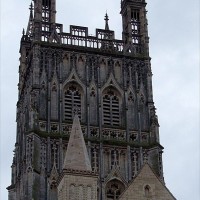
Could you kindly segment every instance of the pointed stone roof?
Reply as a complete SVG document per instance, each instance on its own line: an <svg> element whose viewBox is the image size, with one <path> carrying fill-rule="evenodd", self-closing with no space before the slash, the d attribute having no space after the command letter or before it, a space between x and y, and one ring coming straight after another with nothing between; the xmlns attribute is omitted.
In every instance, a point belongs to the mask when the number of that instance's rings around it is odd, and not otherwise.
<svg viewBox="0 0 200 200"><path fill-rule="evenodd" d="M66 153L64 162L63 169L68 169L84 171L92 171L91 166L86 146L81 128L79 119L77 113L74 118L71 132Z"/></svg>
<svg viewBox="0 0 200 200"><path fill-rule="evenodd" d="M106 178L105 181L105 182L109 183L108 182L114 179L120 180L126 187L127 185L127 183L122 174L120 170L118 169L120 168L114 167Z"/></svg>
<svg viewBox="0 0 200 200"><path fill-rule="evenodd" d="M172 200L176 200L176 199L171 193L160 178L155 174L151 168L148 163L145 163L141 169L138 173L138 175L133 180L122 194L119 199L120 200L124 200L128 199L135 200L144 199L144 197L148 198L149 199L159 199ZM148 194L145 194L145 187L148 187Z"/></svg>

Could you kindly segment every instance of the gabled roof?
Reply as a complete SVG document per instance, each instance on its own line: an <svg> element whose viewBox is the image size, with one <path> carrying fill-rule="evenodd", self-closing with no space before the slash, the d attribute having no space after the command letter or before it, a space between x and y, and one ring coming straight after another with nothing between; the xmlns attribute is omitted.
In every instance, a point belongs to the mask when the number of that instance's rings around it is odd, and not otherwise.
<svg viewBox="0 0 200 200"><path fill-rule="evenodd" d="M109 174L105 180L105 183L107 183L112 180L115 179L120 180L126 187L127 185L127 183L120 171L117 167L114 167Z"/></svg>
<svg viewBox="0 0 200 200"><path fill-rule="evenodd" d="M91 166L86 146L81 128L80 123L78 116L79 115L75 115L73 122L72 128L66 153L64 162L63 169L68 169L84 171L92 171Z"/></svg>
<svg viewBox="0 0 200 200"><path fill-rule="evenodd" d="M150 199L157 199L172 200L176 200L176 199L167 188L164 183L160 180L160 178L156 176L156 175L153 171L149 165L150 164L145 163L141 169L138 174L135 178L129 185L125 191L123 192L119 199L120 200L142 200L147 198ZM145 194L145 187L147 186L150 188L149 193L149 197L146 197Z"/></svg>

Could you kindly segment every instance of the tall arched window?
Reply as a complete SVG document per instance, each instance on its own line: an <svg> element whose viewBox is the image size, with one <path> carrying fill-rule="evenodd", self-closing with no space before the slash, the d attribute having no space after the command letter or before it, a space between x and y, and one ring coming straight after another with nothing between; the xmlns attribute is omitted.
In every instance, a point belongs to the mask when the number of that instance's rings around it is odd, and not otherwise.
<svg viewBox="0 0 200 200"><path fill-rule="evenodd" d="M114 90L110 89L103 95L103 123L104 125L119 126L120 122L120 107L119 98L114 92Z"/></svg>
<svg viewBox="0 0 200 200"><path fill-rule="evenodd" d="M74 113L75 112L77 112L80 120L81 120L81 95L80 91L77 86L73 85L71 85L65 90L64 97L64 120L71 121L73 119Z"/></svg>

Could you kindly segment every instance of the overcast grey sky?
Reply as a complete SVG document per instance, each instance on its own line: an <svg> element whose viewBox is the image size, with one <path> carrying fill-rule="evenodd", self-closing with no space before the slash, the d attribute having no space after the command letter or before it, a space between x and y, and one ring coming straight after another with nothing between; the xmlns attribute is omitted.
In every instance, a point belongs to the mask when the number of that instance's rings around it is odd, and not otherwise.
<svg viewBox="0 0 200 200"><path fill-rule="evenodd" d="M164 172L166 185L178 200L200 200L199 184L200 178L199 170L200 172L199 136L200 132L199 127L199 24L199 0L170 0L166 1L160 0L147 0L148 4L147 8L148 12L150 43L150 53L152 60L154 99L160 124L160 132L161 144L165 147L163 156ZM1 122L0 126L1 130L0 153L1 153L0 168L1 172L0 177L1 200L7 200L7 192L5 188L10 184L11 180L10 176L11 174L10 166L12 162L13 151L15 142L16 128L15 120L17 96L18 70L19 62L19 50L22 28L26 28L29 14L29 5L32 0L1 0L1 28L1 37L0 41L1 47L1 75L0 79L1 83ZM70 24L88 26L90 34L95 34L95 28L104 28L104 16L107 9L110 20L109 21L110 29L115 30L117 38L121 38L121 29L120 0L57 0L57 22L64 24L64 30L68 32Z"/></svg>

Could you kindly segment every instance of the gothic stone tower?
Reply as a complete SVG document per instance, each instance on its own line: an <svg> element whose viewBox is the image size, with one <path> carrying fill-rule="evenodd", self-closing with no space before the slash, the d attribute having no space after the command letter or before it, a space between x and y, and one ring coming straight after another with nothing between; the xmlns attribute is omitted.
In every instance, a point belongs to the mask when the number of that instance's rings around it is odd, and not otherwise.
<svg viewBox="0 0 200 200"><path fill-rule="evenodd" d="M97 195L99 200L118 199L129 184L137 175L144 163L148 164L163 183L162 154L163 147L159 144L159 126L154 104L152 90L152 76L149 52L149 40L148 36L145 0L121 0L122 29L122 40L115 39L114 31L109 29L107 13L105 17L105 29L96 29L96 36L89 36L87 27L75 26L70 25L70 33L63 32L63 25L56 22L56 0L34 0L30 7L30 16L27 30L23 32L20 49L19 84L19 96L17 106L17 134L12 169L12 179L11 184L8 188L9 194L9 200L57 200L57 194L58 178L63 169L63 165L74 116L74 110L77 110L84 136L93 173L98 175Z"/></svg>

